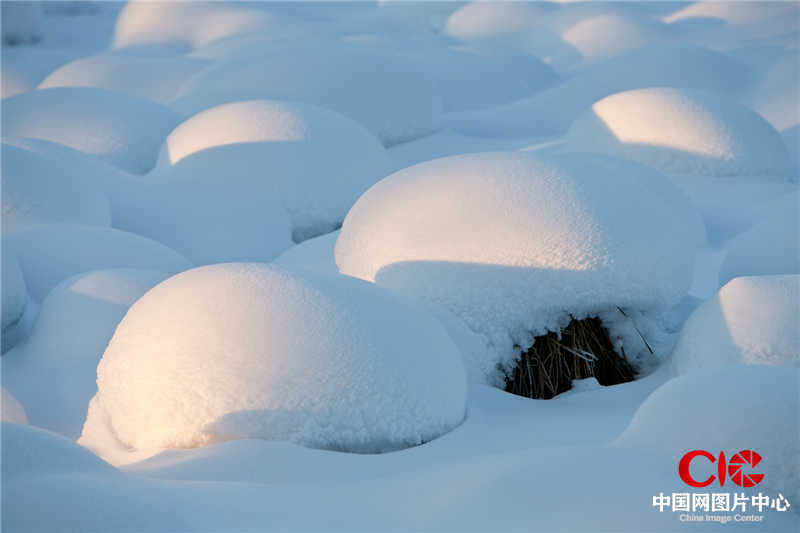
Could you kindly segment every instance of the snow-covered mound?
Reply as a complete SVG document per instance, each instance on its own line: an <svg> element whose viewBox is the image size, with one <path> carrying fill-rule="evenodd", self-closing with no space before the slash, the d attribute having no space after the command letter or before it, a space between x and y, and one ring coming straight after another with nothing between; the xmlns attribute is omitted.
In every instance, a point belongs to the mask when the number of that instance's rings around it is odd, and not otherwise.
<svg viewBox="0 0 800 533"><path fill-rule="evenodd" d="M700 47L688 45L660 45L639 48L590 65L577 71L562 83L522 100L492 109L466 112L447 120L453 127L468 134L487 136L543 136L564 133L575 119L595 102L609 95L628 90L651 87L673 87L694 89L723 94L735 94L751 78L746 66L722 54Z"/></svg>
<svg viewBox="0 0 800 533"><path fill-rule="evenodd" d="M5 354L2 359L3 384L25 405L30 423L74 439L80 435L89 402L96 391L96 367L115 329L130 305L156 284L167 278L167 274L150 270L116 269L87 272L68 278L55 287L44 300L29 338Z"/></svg>
<svg viewBox="0 0 800 533"><path fill-rule="evenodd" d="M2 128L4 136L27 137L53 141L97 157L129 172L143 174L152 168L155 163L159 146L167 135L180 121L180 116L153 102L124 94L95 88L71 88L63 87L33 91L17 95L3 100Z"/></svg>
<svg viewBox="0 0 800 533"><path fill-rule="evenodd" d="M675 368L680 373L687 373L699 369L741 364L761 364L781 366L800 366L800 330L797 326L797 319L800 314L800 275L737 277L721 288L717 294L702 305L690 316L684 325L673 354Z"/></svg>
<svg viewBox="0 0 800 533"><path fill-rule="evenodd" d="M493 37L543 26L557 6L543 2L484 2L479 1L468 3L457 10L448 18L444 31L449 35L465 40L470 40Z"/></svg>
<svg viewBox="0 0 800 533"><path fill-rule="evenodd" d="M38 172L26 164L28 158L19 156L22 151L11 145L3 143L0 164L2 168L2 233L6 234L28 226L44 223L56 223L60 222L108 226L111 221L111 211L109 202L103 193L58 175Z"/></svg>
<svg viewBox="0 0 800 533"><path fill-rule="evenodd" d="M638 161L665 173L719 176L757 176L776 179L787 179L790 175L790 163L788 153L779 133L759 115L742 105L714 94L671 88L648 88L618 93L596 102L573 123L567 135L567 145L571 150L602 153Z"/></svg>
<svg viewBox="0 0 800 533"><path fill-rule="evenodd" d="M21 268L15 253L10 249L4 246L2 250L2 296L2 329L4 330L18 320L22 315L28 298L27 291Z"/></svg>
<svg viewBox="0 0 800 533"><path fill-rule="evenodd" d="M163 104L169 103L184 82L209 64L206 60L190 57L162 57L136 56L125 54L105 53L81 58L61 66L44 79L39 86L40 89L59 87L92 87L122 92Z"/></svg>
<svg viewBox="0 0 800 533"><path fill-rule="evenodd" d="M675 461L675 469L679 457L688 451L700 448L717 455L723 450L728 460L741 450L753 450L763 456L755 471L764 474L764 479L756 489L777 498L777 492L782 492L792 504L800 499L800 463L796 459L800 455L798 386L800 370L762 366L738 366L697 372L670 380L652 393L639 408L629 426L618 440L620 445L645 447L657 454ZM692 464L692 474L698 481L717 474L717 464L697 459Z"/></svg>
<svg viewBox="0 0 800 533"><path fill-rule="evenodd" d="M41 2L28 0L22 1L13 1L5 0L0 6L1 10L2 40L3 45L17 45L35 43L41 39L40 27L42 12Z"/></svg>
<svg viewBox="0 0 800 533"><path fill-rule="evenodd" d="M339 232L335 231L328 234L307 240L288 249L272 261L273 264L289 270L295 270L300 269L306 271L322 272L336 275L339 271L335 262L334 251Z"/></svg>
<svg viewBox="0 0 800 533"><path fill-rule="evenodd" d="M24 407L7 391L5 387L1 387L0 392L1 396L0 401L0 421L7 422L13 422L19 424L27 424L28 422Z"/></svg>
<svg viewBox="0 0 800 533"><path fill-rule="evenodd" d="M49 74L59 67L74 59L74 53L45 49L40 49L17 48L9 50L3 48L2 53L2 64L0 64L0 97L5 98L35 89L40 82Z"/></svg>
<svg viewBox="0 0 800 533"><path fill-rule="evenodd" d="M4 482L19 482L43 476L55 476L73 474L91 475L100 473L114 477L119 475L115 469L84 448L65 438L46 430L10 422L3 422L1 426L2 436L2 457Z"/></svg>
<svg viewBox="0 0 800 533"><path fill-rule="evenodd" d="M264 9L259 9L255 3L252 9L242 2L167 2L129 1L118 17L112 47L116 49L137 48L178 53L188 52L222 39L253 32L277 33L284 30L288 21L285 17Z"/></svg>
<svg viewBox="0 0 800 533"><path fill-rule="evenodd" d="M720 286L736 277L743 276L784 274L800 274L800 194L794 193L771 206L775 210L743 234L736 236L727 246L727 253L720 267L719 276Z"/></svg>
<svg viewBox="0 0 800 533"><path fill-rule="evenodd" d="M289 100L315 104L343 114L363 124L387 146L428 134L438 128L442 106L441 97L433 82L412 65L398 58L371 52L359 47L340 44L333 41L311 41L268 46L211 67L201 72L185 84L169 107L187 116L221 104L250 99L268 99Z"/></svg>
<svg viewBox="0 0 800 533"><path fill-rule="evenodd" d="M277 198L291 220L293 235L296 241L331 231L340 225L350 207L364 191L388 173L389 159L384 148L374 136L361 125L342 115L313 105L261 100L227 104L204 111L184 122L171 133L163 146L155 176L167 180L183 180L189 196L194 182L205 181L227 190L238 183L250 195ZM264 222L257 225L269 232L265 224L275 213L265 213ZM182 246L171 243L182 251Z"/></svg>
<svg viewBox="0 0 800 533"><path fill-rule="evenodd" d="M662 308L679 302L689 286L701 224L685 198L666 178L636 163L587 154L537 155L530 153L484 153L450 157L426 162L390 175L367 191L349 212L335 246L336 263L342 273L369 280L440 306L457 316L485 339L488 354L467 364L471 378L482 375L492 383L498 382L497 364L509 366L515 359L514 346L530 346L533 336L564 327L571 316L582 318L618 307L640 309Z"/></svg>
<svg viewBox="0 0 800 533"><path fill-rule="evenodd" d="M45 298L50 290L63 280L75 274L91 270L117 268L132 268L151 269L173 274L191 268L191 264L181 255L163 245L140 236L111 228L72 224L42 224L16 232L3 238L3 249L9 248L16 253L31 297L40 302Z"/></svg>
<svg viewBox="0 0 800 533"><path fill-rule="evenodd" d="M197 447L211 442L249 438L291 441L312 447L360 452L379 452L416 445L436 438L459 424L465 415L466 381L457 349L434 320L387 291L353 278L290 273L267 265L239 263L202 267L174 276L151 290L132 306L115 333L98 368L98 393L87 419L82 441L91 447L93 434L102 435L105 417L122 444L136 450L163 447Z"/></svg>
<svg viewBox="0 0 800 533"><path fill-rule="evenodd" d="M637 16L612 12L590 16L572 25L560 34L562 39L577 50L581 55L584 62L589 62L607 59L621 53L641 47L655 44L670 40L671 34L668 29L663 23L645 16Z"/></svg>
<svg viewBox="0 0 800 533"><path fill-rule="evenodd" d="M553 85L560 78L551 68L532 55L507 49L499 53L490 49L471 47L453 47L451 48L416 48L399 54L425 72L435 83L441 93L445 112L460 111L490 107L504 104L525 97Z"/></svg>

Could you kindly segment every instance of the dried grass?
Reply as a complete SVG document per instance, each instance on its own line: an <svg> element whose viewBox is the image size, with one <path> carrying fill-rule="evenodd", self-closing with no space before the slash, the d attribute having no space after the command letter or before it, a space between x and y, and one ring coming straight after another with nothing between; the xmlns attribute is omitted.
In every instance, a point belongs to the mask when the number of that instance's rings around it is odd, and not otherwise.
<svg viewBox="0 0 800 533"><path fill-rule="evenodd" d="M597 318L592 317L580 320L573 319L561 332L561 339L553 331L535 338L532 346L522 353L517 366L510 376L506 376L506 391L522 396L533 398L549 399L572 388L572 380L593 377L602 385L610 385L632 381L636 374L622 351L622 355L617 354L601 321Z"/></svg>

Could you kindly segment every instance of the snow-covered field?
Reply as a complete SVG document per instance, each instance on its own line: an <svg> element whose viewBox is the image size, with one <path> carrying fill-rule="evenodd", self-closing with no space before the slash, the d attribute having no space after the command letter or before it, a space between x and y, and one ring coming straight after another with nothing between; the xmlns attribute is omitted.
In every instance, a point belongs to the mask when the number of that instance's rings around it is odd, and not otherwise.
<svg viewBox="0 0 800 533"><path fill-rule="evenodd" d="M377 530L570 531L800 531L800 4L796 2L196 2L4 2L2 10L2 531L344 531ZM548 401L513 395L504 390L524 351L547 334L592 316L601 321L613 350L634 365L636 380L606 386L589 376ZM596 365L596 354L572 350L575 359Z"/></svg>

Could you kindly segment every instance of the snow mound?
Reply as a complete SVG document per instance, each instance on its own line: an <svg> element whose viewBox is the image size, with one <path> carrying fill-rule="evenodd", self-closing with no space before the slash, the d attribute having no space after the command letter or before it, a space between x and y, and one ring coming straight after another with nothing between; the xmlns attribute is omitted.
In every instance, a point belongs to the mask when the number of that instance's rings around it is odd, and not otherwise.
<svg viewBox="0 0 800 533"><path fill-rule="evenodd" d="M122 54L105 53L78 59L60 67L44 79L39 86L40 89L60 87L91 87L122 92L163 104L169 103L184 82L209 64L206 60L189 57L144 57Z"/></svg>
<svg viewBox="0 0 800 533"><path fill-rule="evenodd" d="M199 2L166 2L132 1L127 3L118 16L112 48L117 49L136 48L185 53L222 39L253 32L273 33L282 31L287 23L287 18L267 10L247 7L241 3Z"/></svg>
<svg viewBox="0 0 800 533"><path fill-rule="evenodd" d="M27 291L21 268L15 253L4 246L2 252L2 296L2 329L4 330L18 320L22 315L28 298Z"/></svg>
<svg viewBox="0 0 800 533"><path fill-rule="evenodd" d="M286 250L271 263L277 266L290 270L297 270L312 271L338 275L339 271L335 262L334 251L335 245L339 232L335 231L328 234L307 240Z"/></svg>
<svg viewBox="0 0 800 533"><path fill-rule="evenodd" d="M0 390L2 396L0 399L0 420L4 422L13 422L19 424L27 424L28 422L25 410L21 404L3 387Z"/></svg>
<svg viewBox="0 0 800 533"><path fill-rule="evenodd" d="M25 405L31 423L74 439L80 435L89 402L96 391L96 368L109 341L130 305L155 285L167 278L167 274L151 270L115 269L87 272L68 278L55 287L45 298L29 338L4 355L2 359L3 383Z"/></svg>
<svg viewBox="0 0 800 533"><path fill-rule="evenodd" d="M736 277L743 276L785 274L800 274L800 195L796 193L788 196L772 206L776 210L744 233L734 238L728 245L728 251L720 267L719 278L720 286Z"/></svg>
<svg viewBox="0 0 800 533"><path fill-rule="evenodd" d="M1 5L2 43L9 46L35 43L41 39L40 28L42 13L42 7L41 2L28 0L22 1L13 1L5 0Z"/></svg>
<svg viewBox="0 0 800 533"><path fill-rule="evenodd" d="M598 101L572 124L567 135L567 145L571 150L595 152L634 160L666 173L720 176L760 176L787 180L790 174L790 160L785 146L779 133L759 115L742 105L717 95L671 88L648 88L618 93Z"/></svg>
<svg viewBox="0 0 800 533"><path fill-rule="evenodd" d="M433 319L381 288L343 276L295 275L268 265L235 263L198 268L178 275L158 285L133 305L116 331L98 367L98 409L90 410L81 442L91 443L91 434L103 432L103 412L121 443L136 450L165 447L195 447L218 441L251 438L287 440L311 447L361 452L380 452L416 445L438 437L462 422L465 410L466 382L457 349Z"/></svg>
<svg viewBox="0 0 800 533"><path fill-rule="evenodd" d="M261 99L289 100L314 104L339 112L363 124L387 146L428 134L438 128L442 106L441 97L434 85L423 73L401 59L370 52L358 47L324 41L320 42L299 42L268 46L204 70L186 83L169 107L188 116L211 107L240 100Z"/></svg>
<svg viewBox="0 0 800 533"><path fill-rule="evenodd" d="M492 109L468 112L449 118L448 123L457 130L473 135L514 137L519 136L554 135L564 133L575 119L595 102L607 96L627 90L651 87L673 87L694 89L723 94L735 94L751 76L745 66L718 52L691 45L659 45L639 48L587 66L577 71L562 83L522 100Z"/></svg>
<svg viewBox="0 0 800 533"><path fill-rule="evenodd" d="M26 157L6 157L9 152L18 152L17 148L3 143L0 161L2 168L2 234L10 233L22 228L43 223L59 223L59 222L109 226L111 221L111 211L108 199L100 192L53 174L35 172L25 164Z"/></svg>
<svg viewBox="0 0 800 533"><path fill-rule="evenodd" d="M156 175L165 179L186 179L189 186L193 180L205 179L228 189L234 182L245 184L251 195L276 197L283 205L291 220L294 240L298 241L336 229L360 194L388 173L389 159L384 148L372 134L359 124L342 115L313 105L262 100L227 104L204 111L184 122L169 135L162 149L158 167L165 170Z"/></svg>
<svg viewBox="0 0 800 533"><path fill-rule="evenodd" d="M434 81L442 95L444 112L449 112L483 108L504 104L527 96L553 85L560 78L551 68L532 55L505 49L502 53L475 48L457 47L450 48L422 48L403 52L399 55L425 72L428 77Z"/></svg>
<svg viewBox="0 0 800 533"><path fill-rule="evenodd" d="M782 492L792 504L800 499L800 463L796 459L800 454L798 388L800 373L797 369L737 365L732 367L696 372L669 381L654 391L638 409L629 426L618 440L621 445L642 446L676 462L684 453L698 448L707 450L715 456L724 450L727 460L741 450L754 450L764 458L755 470L766 476L756 489L766 492ZM700 481L717 474L717 464L696 459L692 464L692 475Z"/></svg>
<svg viewBox="0 0 800 533"><path fill-rule="evenodd" d="M180 121L179 116L156 103L120 93L92 88L71 88L64 87L33 91L17 95L3 100L2 127L4 136L27 137L57 142L94 156L134 174L142 174L150 170L155 163L160 144L167 135Z"/></svg>
<svg viewBox="0 0 800 533"><path fill-rule="evenodd" d="M182 256L163 245L140 236L114 229L104 227L68 224L44 224L25 229L3 237L4 254L7 247L16 253L31 297L37 301L42 302L51 289L63 280L75 274L91 270L118 268L137 268L157 270L172 274L191 268L191 264Z"/></svg>
<svg viewBox="0 0 800 533"><path fill-rule="evenodd" d="M484 358L466 364L471 376L483 374L491 383L497 383L497 364L510 365L515 359L514 345L529 347L534 336L565 326L571 315L579 319L620 306L641 309L663 308L678 302L684 296L692 276L695 249L701 224L686 200L666 178L638 164L588 154L536 155L529 153L484 153L455 156L426 162L392 174L368 190L349 212L335 246L336 263L342 273L378 283L441 307L461 318L473 331L483 336L489 349Z"/></svg>
<svg viewBox="0 0 800 533"><path fill-rule="evenodd" d="M39 477L52 477L72 474L81 475L104 474L114 476L115 469L84 448L65 438L45 430L26 425L3 421L1 425L2 439L2 457L4 482L20 482Z"/></svg>
<svg viewBox="0 0 800 533"><path fill-rule="evenodd" d="M561 34L562 39L577 50L582 56L584 62L589 62L607 59L621 53L641 47L656 44L671 39L671 33L663 23L645 16L635 16L631 14L609 13L588 17L572 25Z"/></svg>
<svg viewBox="0 0 800 533"><path fill-rule="evenodd" d="M451 14L446 23L444 32L449 35L464 40L488 38L543 26L557 7L553 4L533 2L478 2L469 3L461 7Z"/></svg>
<svg viewBox="0 0 800 533"><path fill-rule="evenodd" d="M706 20L713 19L724 22L728 26L744 26L768 19L781 16L796 17L798 13L797 6L791 3L775 2L731 2L701 1L692 3L680 10L665 17L665 22L672 23L694 19Z"/></svg>
<svg viewBox="0 0 800 533"><path fill-rule="evenodd" d="M760 276L735 278L720 289L716 295L705 302L690 316L684 325L673 354L675 368L682 374L702 369L741 364L761 364L781 366L800 366L800 331L797 327L797 318L800 314L800 276L796 275L780 276Z"/></svg>
<svg viewBox="0 0 800 533"><path fill-rule="evenodd" d="M7 50L5 47L2 51L2 62L0 66L0 90L2 99L35 89L40 82L49 74L59 67L74 59L74 53L45 49L41 50L24 48ZM7 2L3 2L4 7Z"/></svg>

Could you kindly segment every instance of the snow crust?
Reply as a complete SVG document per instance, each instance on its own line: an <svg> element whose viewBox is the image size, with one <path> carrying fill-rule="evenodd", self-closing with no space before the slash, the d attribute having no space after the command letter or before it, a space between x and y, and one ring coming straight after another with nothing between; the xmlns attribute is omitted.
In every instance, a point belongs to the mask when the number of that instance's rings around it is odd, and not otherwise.
<svg viewBox="0 0 800 533"><path fill-rule="evenodd" d="M674 365L679 373L686 373L701 369L740 364L762 364L778 366L800 366L800 331L797 327L797 318L800 314L800 275L760 276L735 278L722 287L716 295L705 302L689 317L683 327L673 355Z"/></svg>
<svg viewBox="0 0 800 533"><path fill-rule="evenodd" d="M759 115L742 105L714 94L667 88L651 88L618 93L596 102L573 123L567 135L567 145L571 150L596 152L637 161L666 173L723 176L762 176L769 179L787 179L790 175L790 162L786 148L778 132Z"/></svg>
<svg viewBox="0 0 800 533"><path fill-rule="evenodd" d="M678 302L689 288L699 222L683 196L663 176L630 162L585 154L539 155L524 153L484 153L448 157L416 165L389 176L368 190L349 212L335 246L336 263L342 273L365 279L440 306L462 319L470 329L485 338L486 354L466 364L471 376L482 375L492 383L498 380L497 365L509 366L515 357L514 345L529 347L534 336L567 325L570 315L580 318L620 306L641 309L665 308Z"/></svg>
<svg viewBox="0 0 800 533"><path fill-rule="evenodd" d="M63 280L75 274L91 270L128 267L158 270L172 274L191 268L191 264L181 255L163 245L140 236L110 228L72 224L44 224L25 229L3 238L3 251L10 249L16 253L31 297L38 302L42 302L51 289Z"/></svg>
<svg viewBox="0 0 800 533"><path fill-rule="evenodd" d="M168 136L162 149L155 177L164 180L182 180L188 192L199 180L222 188L241 187L246 194L277 199L291 223L293 240L298 241L333 230L340 225L349 209L361 193L388 173L389 160L385 150L378 140L361 125L342 115L313 105L273 101L255 100L222 105L202 112L181 124ZM267 221L275 215L270 213L256 223L260 231L270 231Z"/></svg>
<svg viewBox="0 0 800 533"><path fill-rule="evenodd" d="M466 382L457 349L433 319L385 290L352 278L296 274L261 264L226 264L198 268L176 276L160 284L135 303L117 329L99 365L97 401L121 443L135 450L163 447L195 447L214 442L246 438L288 440L312 447L360 452L377 452L417 445L437 437L457 426L464 417ZM102 432L101 412L90 410L81 442L91 445L92 432Z"/></svg>
<svg viewBox="0 0 800 533"><path fill-rule="evenodd" d="M17 95L3 100L2 128L4 136L27 137L57 142L95 156L133 174L143 174L154 166L160 144L167 135L180 121L179 116L156 103L119 93L93 88L71 88L62 87L34 91Z"/></svg>
<svg viewBox="0 0 800 533"><path fill-rule="evenodd" d="M125 269L92 271L75 275L61 282L47 296L42 304L30 335L25 341L3 355L2 362L3 384L25 405L30 423L74 439L79 437L86 415L87 407L96 390L96 368L109 341L129 306L151 288L169 276L153 270Z"/></svg>
<svg viewBox="0 0 800 533"><path fill-rule="evenodd" d="M270 45L253 50L204 70L186 83L169 107L187 116L221 104L250 99L283 99L315 104L338 112L363 124L387 146L428 134L439 127L442 108L441 96L432 81L411 65L401 59L368 51L360 47L341 44L334 41L317 41L311 40Z"/></svg>

